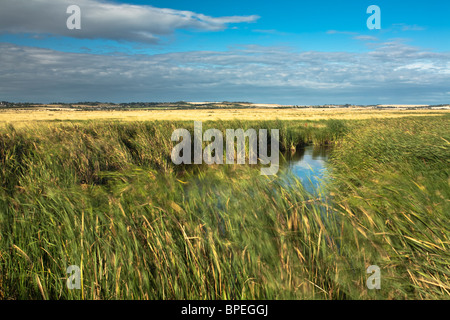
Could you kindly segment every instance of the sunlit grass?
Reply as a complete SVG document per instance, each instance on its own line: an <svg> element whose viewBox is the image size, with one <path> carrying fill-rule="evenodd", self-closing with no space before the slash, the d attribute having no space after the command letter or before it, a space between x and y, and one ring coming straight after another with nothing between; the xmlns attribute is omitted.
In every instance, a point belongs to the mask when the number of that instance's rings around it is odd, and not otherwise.
<svg viewBox="0 0 450 320"><path fill-rule="evenodd" d="M266 177L250 166L201 166L196 170L171 164L170 153L172 148L171 133L177 128L193 129L193 122L73 122L16 128L7 126L0 132L0 298L27 299L381 299L449 299L449 155L448 117L352 121L219 121L203 123L204 128L280 129L280 150L287 150L311 143L322 144L337 143L332 154L330 179L321 200L312 200L299 181L289 187L276 177ZM83 290L67 290L65 269L71 264L82 268ZM368 290L366 286L368 265L379 265L382 271L382 290Z"/></svg>
<svg viewBox="0 0 450 320"><path fill-rule="evenodd" d="M214 109L159 110L143 110L85 111L78 111L67 109L56 110L52 109L38 108L22 110L8 109L0 110L0 126L9 123L19 126L26 126L34 122L56 122L83 121L89 120L100 121L106 120L111 121L131 122L140 121L213 121L228 121L239 120L243 121L276 120L315 120L327 120L331 119L346 120L353 120L376 119L433 116L441 116L450 113L450 110L425 109L419 110L391 109L349 108L288 108L272 108L222 109L218 108Z"/></svg>
<svg viewBox="0 0 450 320"><path fill-rule="evenodd" d="M334 152L332 162L335 193L335 206L354 230L359 231L356 237L376 248L378 254L370 264L380 264L389 277L385 282L390 290L383 290L386 297L400 297L431 299L438 297L450 298L450 226L450 188L449 184L450 162L450 135L448 117L439 121L423 120L394 120L387 122L375 121L370 125L353 131Z"/></svg>

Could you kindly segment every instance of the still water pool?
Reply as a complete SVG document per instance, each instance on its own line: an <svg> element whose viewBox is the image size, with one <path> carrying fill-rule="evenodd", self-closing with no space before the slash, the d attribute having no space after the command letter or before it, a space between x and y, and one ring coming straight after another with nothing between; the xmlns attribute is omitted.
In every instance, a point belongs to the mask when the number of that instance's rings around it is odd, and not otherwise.
<svg viewBox="0 0 450 320"><path fill-rule="evenodd" d="M316 189L321 187L327 171L327 164L331 150L331 147L317 146L306 146L306 147L299 149L293 154L284 154L285 161L280 163L280 172L279 176L288 184L292 183L293 177L299 179L306 190L311 193L315 193Z"/></svg>

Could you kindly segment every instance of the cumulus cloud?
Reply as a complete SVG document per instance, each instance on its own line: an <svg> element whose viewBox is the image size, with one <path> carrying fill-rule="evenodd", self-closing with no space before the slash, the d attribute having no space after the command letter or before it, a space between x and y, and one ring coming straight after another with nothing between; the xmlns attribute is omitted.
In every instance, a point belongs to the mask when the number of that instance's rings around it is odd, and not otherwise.
<svg viewBox="0 0 450 320"><path fill-rule="evenodd" d="M64 101L68 102L92 100L105 101L173 101L182 100L201 101L208 100L212 101L229 100L301 104L342 103L443 103L447 96L450 79L450 53L434 53L399 42L386 42L377 45L366 53L304 51L300 52L281 47L246 46L233 48L226 52L202 51L148 55L118 55L110 56L81 53L65 53L53 50L6 44L0 44L0 100L21 101L39 101L43 102Z"/></svg>
<svg viewBox="0 0 450 320"><path fill-rule="evenodd" d="M162 8L145 5L118 4L101 0L18 0L2 0L0 14L0 33L21 33L64 36L88 39L105 39L120 40L149 43L156 43L161 36L169 35L178 29L192 29L204 31L216 31L225 29L229 23L247 23L256 21L259 17L255 15L245 16L212 17L199 13ZM65 12L70 5L78 5L81 10L81 30L68 30L66 22L70 15Z"/></svg>

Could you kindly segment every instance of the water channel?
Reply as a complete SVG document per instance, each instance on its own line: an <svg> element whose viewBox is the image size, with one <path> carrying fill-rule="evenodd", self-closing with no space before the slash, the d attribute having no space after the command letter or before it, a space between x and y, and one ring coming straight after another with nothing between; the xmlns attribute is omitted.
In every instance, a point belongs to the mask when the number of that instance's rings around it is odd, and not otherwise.
<svg viewBox="0 0 450 320"><path fill-rule="evenodd" d="M303 148L299 149L294 153L290 154L284 154L285 161L280 162L280 171L279 176L288 184L292 183L292 178L295 177L301 181L304 188L310 193L315 194L317 189L321 187L326 176L327 168L327 164L331 150L331 147L321 146L314 146L310 145Z"/></svg>

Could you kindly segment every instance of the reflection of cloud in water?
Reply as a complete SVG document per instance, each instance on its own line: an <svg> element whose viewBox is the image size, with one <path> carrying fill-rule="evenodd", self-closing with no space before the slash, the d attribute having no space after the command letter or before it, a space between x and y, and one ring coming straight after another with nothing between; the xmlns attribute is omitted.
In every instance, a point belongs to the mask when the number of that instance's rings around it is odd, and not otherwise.
<svg viewBox="0 0 450 320"><path fill-rule="evenodd" d="M287 179L285 183L290 184L289 173L291 173L300 180L307 191L312 192L320 185L321 179L323 179L326 171L326 163L328 159L329 148L308 146L303 149L300 149L294 154L288 158L284 170L287 175L284 179Z"/></svg>

